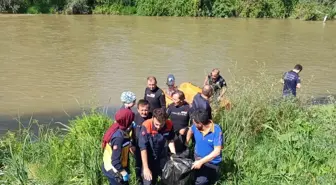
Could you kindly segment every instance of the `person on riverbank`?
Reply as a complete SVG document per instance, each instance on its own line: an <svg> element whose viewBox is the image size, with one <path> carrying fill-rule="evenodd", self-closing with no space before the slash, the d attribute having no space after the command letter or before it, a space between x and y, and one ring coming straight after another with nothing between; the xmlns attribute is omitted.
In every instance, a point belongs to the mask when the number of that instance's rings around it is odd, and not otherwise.
<svg viewBox="0 0 336 185"><path fill-rule="evenodd" d="M138 111L135 115L135 116L134 120L135 124L133 132L132 145L136 147L135 152L135 167L136 177L139 185L141 185L143 184L141 174L142 165L140 148L139 148L138 144L140 133L141 128L144 121L152 118L151 112L150 114L149 111L150 106L148 101L143 99L140 99L138 102L137 107L137 111Z"/></svg>
<svg viewBox="0 0 336 185"><path fill-rule="evenodd" d="M195 144L194 152L195 160L192 167L195 171L195 185L208 185L213 184L217 181L218 177L220 163L222 162L222 158L223 138L222 130L219 125L212 122L209 116L207 111L203 109L197 109L192 113L192 118L193 124L188 132L187 136L187 140L186 144L188 144L192 137L194 138Z"/></svg>
<svg viewBox="0 0 336 185"><path fill-rule="evenodd" d="M167 80L166 84L168 87L165 91L165 92L168 96L172 97L173 93L177 91L178 89L176 85L175 84L175 79L174 75L170 74L169 74L167 78Z"/></svg>
<svg viewBox="0 0 336 185"><path fill-rule="evenodd" d="M191 105L191 112L192 112L197 109L200 108L204 109L208 114L210 119L212 119L212 109L210 105L210 98L211 98L213 94L213 90L211 86L210 85L206 85L202 88L202 92L197 94L194 96L193 101Z"/></svg>
<svg viewBox="0 0 336 185"><path fill-rule="evenodd" d="M297 88L301 88L301 80L299 74L302 70L303 69L302 65L298 64L296 65L295 65L294 69L284 73L282 80L283 85L284 83L283 90L283 97L287 97L292 96L296 97L296 92Z"/></svg>
<svg viewBox="0 0 336 185"><path fill-rule="evenodd" d="M134 113L129 109L120 109L115 116L115 123L111 125L104 135L102 143L102 147L104 151L103 156L103 163L102 170L105 176L108 178L110 185L119 185L121 184L128 185L129 177L129 159L130 137L129 132L132 127L132 123L134 119Z"/></svg>
<svg viewBox="0 0 336 185"><path fill-rule="evenodd" d="M143 185L154 185L157 183L157 179L161 174L162 169L168 160L170 154L168 153L176 154L175 150L174 139L175 133L174 135L173 124L170 120L167 120L167 116L164 108L158 108L153 111L153 118L144 122L141 129L141 133L139 139L139 147L141 151L143 180Z"/></svg>
<svg viewBox="0 0 336 185"><path fill-rule="evenodd" d="M166 104L165 95L163 91L157 86L157 81L155 77L153 76L151 76L147 78L147 87L145 90L144 99L150 102L150 108L149 112L153 114L153 110L159 108L166 108Z"/></svg>
<svg viewBox="0 0 336 185"><path fill-rule="evenodd" d="M219 69L215 68L216 69L213 69L211 73L205 77L204 84L205 85L209 85L213 88L214 94L214 100L220 101L223 98L227 88L227 84L225 80L220 74L220 73Z"/></svg>
<svg viewBox="0 0 336 185"><path fill-rule="evenodd" d="M171 121L172 121L175 134L175 136L174 141L177 155L188 157L187 147L185 145L186 140L186 136L188 129L190 121L190 108L189 104L185 101L185 96L183 92L179 90L176 90L172 95L173 103L168 106L167 111L167 115Z"/></svg>
<svg viewBox="0 0 336 185"><path fill-rule="evenodd" d="M122 105L121 109L130 109L135 105L136 101L136 97L135 93L134 93L130 91L126 91L122 93L120 98L123 105Z"/></svg>

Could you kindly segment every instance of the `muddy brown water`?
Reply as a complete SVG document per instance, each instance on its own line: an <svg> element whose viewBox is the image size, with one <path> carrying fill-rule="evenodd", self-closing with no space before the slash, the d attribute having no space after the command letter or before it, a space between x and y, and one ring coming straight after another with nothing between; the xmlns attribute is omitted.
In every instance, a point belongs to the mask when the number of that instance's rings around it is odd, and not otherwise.
<svg viewBox="0 0 336 185"><path fill-rule="evenodd" d="M147 75L157 76L160 88L164 86L167 74L173 73L177 79L177 83L189 81L201 86L205 75L214 67L220 68L229 85L232 78L230 71L234 71L236 77L244 77L255 78L260 67L256 62L263 63L270 74L280 76L284 71L288 71L297 63L303 64L304 69L301 75L303 80L302 89L298 94L319 95L336 94L336 84L334 80L336 76L336 22L331 21L324 24L320 22L307 22L296 20L238 19L179 18L169 17L104 16L100 15L71 16L57 15L17 16L9 15L0 15L0 103L0 135L10 129L17 129L15 118L20 115L23 122L27 122L31 115L42 121L65 121L69 118L66 113L71 116L78 114L80 105L98 104L103 105L120 106L119 99L120 93L124 90L130 90L135 92L139 98L143 96Z"/></svg>

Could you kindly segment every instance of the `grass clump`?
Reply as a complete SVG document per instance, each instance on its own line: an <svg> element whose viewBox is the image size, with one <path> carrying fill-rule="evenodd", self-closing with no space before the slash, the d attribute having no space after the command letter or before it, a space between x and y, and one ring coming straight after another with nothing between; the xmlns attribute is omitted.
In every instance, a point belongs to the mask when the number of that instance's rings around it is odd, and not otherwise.
<svg viewBox="0 0 336 185"><path fill-rule="evenodd" d="M221 125L225 135L225 146L223 152L224 160L221 170L221 184L294 184L298 185L317 184L325 185L334 183L334 178L336 174L336 139L333 135L336 131L336 108L335 104L320 106L306 106L305 101L279 99L281 88L262 72L259 79L254 81L249 79L232 82L227 95L232 103L232 110L218 109L215 115L215 121ZM111 123L110 119L100 113L92 112L78 117L70 122L65 131L57 130L51 130L43 126L39 126L39 134L33 135L28 128L20 130L18 134L9 133L0 141L0 166L5 174L0 177L0 181L6 184L73 184L98 185L108 184L101 171L102 158L101 139L105 131ZM134 170L131 167L132 175L131 185L135 185Z"/></svg>
<svg viewBox="0 0 336 185"><path fill-rule="evenodd" d="M31 134L30 129L23 129L17 134L10 133L1 140L1 146L6 155L2 164L5 175L0 178L8 184L85 184L90 185L103 184L103 180L101 170L102 158L101 143L102 133L110 126L111 120L103 115L92 112L90 115L85 114L71 121L65 132L60 130L52 130L39 124L39 132L38 136Z"/></svg>

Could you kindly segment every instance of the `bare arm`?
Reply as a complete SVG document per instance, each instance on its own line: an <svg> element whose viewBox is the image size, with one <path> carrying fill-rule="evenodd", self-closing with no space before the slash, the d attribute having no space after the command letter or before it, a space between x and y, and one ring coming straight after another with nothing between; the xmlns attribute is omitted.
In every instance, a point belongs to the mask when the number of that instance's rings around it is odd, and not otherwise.
<svg viewBox="0 0 336 185"><path fill-rule="evenodd" d="M222 98L224 95L227 89L225 86L221 89L221 92L219 96L219 98Z"/></svg>
<svg viewBox="0 0 336 185"><path fill-rule="evenodd" d="M141 156L143 168L143 174L145 179L149 181L153 180L152 179L152 174L148 166L148 159L147 150L142 150L141 152Z"/></svg>
<svg viewBox="0 0 336 185"><path fill-rule="evenodd" d="M201 159L200 160L202 164L204 164L211 161L215 158L220 155L222 147L223 146L215 146L213 151L208 155Z"/></svg>
<svg viewBox="0 0 336 185"><path fill-rule="evenodd" d="M141 152L141 156L143 168L148 169L149 168L148 165L148 159L147 150L142 150Z"/></svg>
<svg viewBox="0 0 336 185"><path fill-rule="evenodd" d="M297 81L297 86L295 87L300 88L301 88L301 80L299 76L297 80L296 83Z"/></svg>
<svg viewBox="0 0 336 185"><path fill-rule="evenodd" d="M188 132L186 138L186 145L188 145L190 141L192 136L193 136L193 132L191 130L191 126L188 130Z"/></svg>
<svg viewBox="0 0 336 185"><path fill-rule="evenodd" d="M170 142L169 140L168 146L169 148L171 153L176 154L175 145L173 140L171 140Z"/></svg>
<svg viewBox="0 0 336 185"><path fill-rule="evenodd" d="M207 85L208 83L208 74L205 78L204 83L203 85Z"/></svg>

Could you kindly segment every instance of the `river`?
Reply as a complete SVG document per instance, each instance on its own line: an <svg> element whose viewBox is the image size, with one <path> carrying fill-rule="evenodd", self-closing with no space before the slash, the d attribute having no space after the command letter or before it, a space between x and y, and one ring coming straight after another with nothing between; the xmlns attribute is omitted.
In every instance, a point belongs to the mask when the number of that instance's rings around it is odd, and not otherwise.
<svg viewBox="0 0 336 185"><path fill-rule="evenodd" d="M177 79L177 83L189 81L201 86L205 75L214 67L218 67L229 84L232 79L232 70L237 78L245 76L254 79L260 66L255 62L264 63L269 73L281 77L282 73L293 68L296 63L302 64L304 68L301 75L303 87L299 94L323 95L336 93L335 73L336 65L336 22L307 22L296 20L234 19L156 17L118 16L88 15L71 16L57 15L38 15L30 16L0 15L0 87L0 135L8 130L17 128L17 122L13 119L19 115L27 122L28 118L33 115L37 119L49 122L51 118L63 121L69 118L66 114L73 115L78 113L80 105L94 104L120 106L119 100L120 94L123 90L130 90L135 92L139 98L143 96L147 75L157 76L160 88L164 86L167 74L173 73Z"/></svg>

